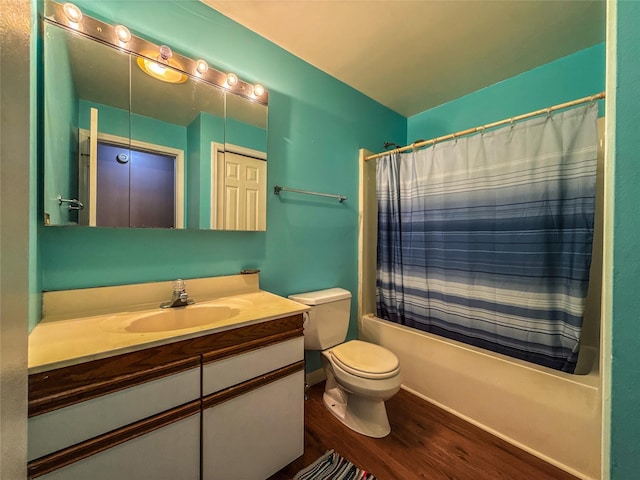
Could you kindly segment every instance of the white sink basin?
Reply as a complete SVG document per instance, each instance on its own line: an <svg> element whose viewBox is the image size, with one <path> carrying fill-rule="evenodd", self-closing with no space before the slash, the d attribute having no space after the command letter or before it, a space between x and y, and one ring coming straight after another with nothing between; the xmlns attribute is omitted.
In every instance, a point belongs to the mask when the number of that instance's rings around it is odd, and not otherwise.
<svg viewBox="0 0 640 480"><path fill-rule="evenodd" d="M140 333L168 331L192 328L198 327L210 324L236 316L241 310L227 306L210 306L205 308L192 308L188 307L165 309L161 311L152 313L147 313L139 316L124 328L125 332Z"/></svg>
<svg viewBox="0 0 640 480"><path fill-rule="evenodd" d="M234 317L247 308L252 306L252 302L240 299L229 299L225 301L198 304L182 307L152 310L138 313L120 314L108 318L103 324L106 329L132 333L149 333L189 329L211 325Z"/></svg>

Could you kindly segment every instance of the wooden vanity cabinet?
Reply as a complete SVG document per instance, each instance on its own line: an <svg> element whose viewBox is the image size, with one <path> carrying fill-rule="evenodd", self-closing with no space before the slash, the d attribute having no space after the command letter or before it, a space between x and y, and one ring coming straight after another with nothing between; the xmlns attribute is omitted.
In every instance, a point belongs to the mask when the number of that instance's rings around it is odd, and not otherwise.
<svg viewBox="0 0 640 480"><path fill-rule="evenodd" d="M200 479L264 479L302 454L303 440L303 397L304 371L302 341L302 315L294 315L71 366L29 375L28 478L43 478L48 480L105 479ZM247 464L256 464L248 471Z"/></svg>

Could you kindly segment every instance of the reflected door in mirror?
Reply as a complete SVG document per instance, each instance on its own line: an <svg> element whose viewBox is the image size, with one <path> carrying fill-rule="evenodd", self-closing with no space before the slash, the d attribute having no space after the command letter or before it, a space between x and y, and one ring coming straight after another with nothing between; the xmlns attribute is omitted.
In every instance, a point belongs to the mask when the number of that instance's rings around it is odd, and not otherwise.
<svg viewBox="0 0 640 480"><path fill-rule="evenodd" d="M175 194L175 157L153 153L131 150L125 147L98 143L97 172L96 226L115 227L174 228Z"/></svg>
<svg viewBox="0 0 640 480"><path fill-rule="evenodd" d="M231 144L224 145L213 142L211 146L212 158L211 224L212 228L224 230L257 231L266 231L266 199L267 171L266 152Z"/></svg>
<svg viewBox="0 0 640 480"><path fill-rule="evenodd" d="M265 206L266 198L266 162L260 159L227 151L224 160L224 172L225 212L224 217L225 229L236 230L260 231L266 229L266 210Z"/></svg>

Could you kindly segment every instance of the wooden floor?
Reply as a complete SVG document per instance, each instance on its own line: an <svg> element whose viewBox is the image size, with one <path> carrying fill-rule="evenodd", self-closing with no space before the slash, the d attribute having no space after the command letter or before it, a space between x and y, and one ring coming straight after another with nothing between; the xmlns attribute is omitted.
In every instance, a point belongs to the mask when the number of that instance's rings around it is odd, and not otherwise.
<svg viewBox="0 0 640 480"><path fill-rule="evenodd" d="M451 480L577 480L573 476L547 463L403 390L387 402L387 410L392 430L390 435L382 439L375 439L363 436L342 425L323 405L322 398L324 383L311 387L308 399L305 403L305 454L268 480L291 480L299 470L310 464L328 449L333 449L361 468L368 470L380 480L446 479Z"/></svg>

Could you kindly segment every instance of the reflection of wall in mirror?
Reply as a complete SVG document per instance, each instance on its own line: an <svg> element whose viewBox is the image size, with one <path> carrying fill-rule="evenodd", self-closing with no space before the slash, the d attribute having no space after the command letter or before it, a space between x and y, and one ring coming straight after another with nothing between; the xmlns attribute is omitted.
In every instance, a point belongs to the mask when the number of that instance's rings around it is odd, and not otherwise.
<svg viewBox="0 0 640 480"><path fill-rule="evenodd" d="M208 159L210 155L210 139L217 141L224 139L224 119L201 111L188 127L188 154L187 185L188 202L187 228L200 229L210 229L208 200L210 193L211 187L208 181L210 177L210 165Z"/></svg>
<svg viewBox="0 0 640 480"><path fill-rule="evenodd" d="M77 194L77 175L78 141L78 101L75 87L71 73L70 64L65 35L60 30L46 30L46 47L44 51L44 80L46 87L44 101L44 123L45 139L44 152L45 186L44 211L49 214L51 224L68 224L77 222L77 213L68 209L66 204L59 205L56 198L58 194L65 198L74 198Z"/></svg>
<svg viewBox="0 0 640 480"><path fill-rule="evenodd" d="M266 130L231 118L227 118L226 123L225 142L229 144L239 145L250 149L263 152L267 152L267 134Z"/></svg>
<svg viewBox="0 0 640 480"><path fill-rule="evenodd" d="M99 104L80 99L79 104L79 122L80 128L88 129L90 125L90 108L95 107L100 111L99 132L127 138L131 135L132 139L160 145L165 145L172 148L186 149L186 127L179 126L152 118L139 115L107 105Z"/></svg>

